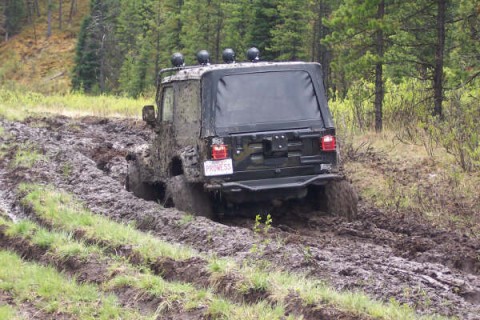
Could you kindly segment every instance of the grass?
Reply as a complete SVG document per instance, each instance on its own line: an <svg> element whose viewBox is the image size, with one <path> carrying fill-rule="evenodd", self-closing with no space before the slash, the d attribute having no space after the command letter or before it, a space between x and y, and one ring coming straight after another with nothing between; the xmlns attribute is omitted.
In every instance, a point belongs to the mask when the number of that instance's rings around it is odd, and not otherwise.
<svg viewBox="0 0 480 320"><path fill-rule="evenodd" d="M20 317L18 317L18 311L13 307L9 305L0 305L0 319L20 319Z"/></svg>
<svg viewBox="0 0 480 320"><path fill-rule="evenodd" d="M104 95L96 96L90 96L80 93L52 94L50 95L13 89L0 88L0 116L9 120L22 120L29 116L48 113L60 114L73 117L90 115L104 117L128 117L140 119L143 105L152 104L154 98L139 98L135 99L131 98Z"/></svg>
<svg viewBox="0 0 480 320"><path fill-rule="evenodd" d="M90 212L74 200L72 196L65 193L57 192L51 188L45 188L45 186L33 186L21 185L20 190L28 193L24 200L25 204L32 205L35 211L43 219L70 232L78 230L82 230L87 238L99 240L103 242L107 242L114 247L123 246L132 246L146 259L152 261L159 257L167 257L177 260L190 258L197 255L193 250L179 245L175 245L160 240L149 234L140 232L131 225L121 224L112 221Z"/></svg>
<svg viewBox="0 0 480 320"><path fill-rule="evenodd" d="M10 292L19 301L28 301L38 308L50 313L65 313L83 319L114 319L118 318L129 319L144 319L141 315L131 310L119 307L116 297L112 295L104 295L99 292L97 286L86 284L78 284L59 273L51 267L47 267L41 266L35 263L30 263L24 262L18 255L4 251L0 251L0 289Z"/></svg>
<svg viewBox="0 0 480 320"><path fill-rule="evenodd" d="M105 241L114 245L130 245L146 259L152 261L159 257L165 256L175 259L185 259L199 254L185 246L178 246L166 243L148 234L135 230L132 226L117 223L89 212L70 195L45 186L22 184L19 189L26 194L23 200L24 204L32 206L36 214L56 227L64 229L70 232L80 229L84 231L87 238ZM364 314L381 319L440 319L440 317L423 317L416 315L415 311L407 306L396 303L384 303L373 300L364 294L355 292L338 292L321 281L309 279L303 276L278 271L265 271L253 265L245 265L239 266L230 260L213 257L204 257L209 263L209 270L213 273L212 277L219 277L229 272L234 272L240 274L244 280L238 284L238 292L245 292L251 289L267 290L274 301L283 302L290 291L297 292L306 302L321 305L329 304L345 311L357 314ZM222 302L214 306L214 310L222 310Z"/></svg>
<svg viewBox="0 0 480 320"><path fill-rule="evenodd" d="M348 174L365 200L376 206L390 211L408 214L416 213L422 215L435 224L446 227L460 228L474 236L480 236L479 224L480 220L480 199L478 195L478 185L480 185L480 172L465 172L455 163L454 158L441 147L437 147L427 151L424 146L418 144L399 142L395 132L385 131L381 134L368 133L360 133L353 137L350 148L354 151L354 160L348 160L345 164Z"/></svg>
<svg viewBox="0 0 480 320"><path fill-rule="evenodd" d="M33 145L29 144L23 144L18 146L18 149L10 165L14 167L32 168L37 162L46 160L46 156L38 152Z"/></svg>
<svg viewBox="0 0 480 320"><path fill-rule="evenodd" d="M119 257L107 257L95 246L89 245L75 240L68 234L64 232L50 231L28 220L24 220L16 224L0 217L0 225L7 228L6 235L19 237L33 244L39 245L48 250L48 254L62 261L67 256L64 252L69 252L72 256L81 257L88 261L93 255L105 261L109 265L111 274L116 276L102 284L102 290L111 291L117 288L121 288L126 286L140 290L139 295L149 294L162 299L154 316L158 316L161 311L167 310L175 304L183 306L184 310L193 310L206 307L206 313L214 318L227 319L281 319L284 315L284 310L282 306L272 307L264 303L252 304L236 304L217 296L209 290L199 289L188 283L172 282L165 281L161 277L151 274L148 270L136 268L132 266ZM63 312L54 304L45 307L48 312ZM75 252L71 252L70 248L77 248ZM86 314L75 311L79 316ZM11 285L7 285L7 289L11 289ZM0 288L2 288L3 282L0 282ZM56 285L51 290L57 290ZM71 300L65 303L76 302ZM219 305L223 306L220 310Z"/></svg>

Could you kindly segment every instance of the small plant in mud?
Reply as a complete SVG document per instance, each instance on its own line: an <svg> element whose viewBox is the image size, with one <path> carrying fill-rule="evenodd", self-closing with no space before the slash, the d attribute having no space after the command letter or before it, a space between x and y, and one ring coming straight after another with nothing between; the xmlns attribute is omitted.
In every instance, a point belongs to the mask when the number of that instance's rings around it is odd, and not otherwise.
<svg viewBox="0 0 480 320"><path fill-rule="evenodd" d="M269 245L271 241L268 237L268 233L271 227L273 221L271 215L267 214L263 223L261 214L257 214L255 220L253 228L255 235L266 237L260 242L262 243L257 243L253 244L250 250L251 253L261 255L265 248Z"/></svg>
<svg viewBox="0 0 480 320"><path fill-rule="evenodd" d="M310 246L305 246L303 252L303 254L305 262L309 263L313 262L314 258L312 251Z"/></svg>
<svg viewBox="0 0 480 320"><path fill-rule="evenodd" d="M71 164L69 163L64 163L61 168L62 174L65 178L67 178L69 177L71 173L73 168Z"/></svg>
<svg viewBox="0 0 480 320"><path fill-rule="evenodd" d="M29 144L24 144L18 146L16 153L13 159L12 158L11 166L16 167L32 168L37 162L46 160L45 155L41 154L33 145Z"/></svg>
<svg viewBox="0 0 480 320"><path fill-rule="evenodd" d="M271 215L269 214L266 215L265 221L266 222L262 223L262 216L259 214L257 214L255 220L253 231L257 234L261 233L266 236L271 228L272 220L273 222Z"/></svg>
<svg viewBox="0 0 480 320"><path fill-rule="evenodd" d="M181 226L187 225L193 221L195 217L191 214L186 214L179 220L178 224Z"/></svg>

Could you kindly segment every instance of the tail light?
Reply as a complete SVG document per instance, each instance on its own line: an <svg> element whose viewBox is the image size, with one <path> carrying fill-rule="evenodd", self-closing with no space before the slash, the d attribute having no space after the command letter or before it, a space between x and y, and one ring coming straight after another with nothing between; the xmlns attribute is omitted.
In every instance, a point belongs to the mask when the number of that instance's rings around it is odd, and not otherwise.
<svg viewBox="0 0 480 320"><path fill-rule="evenodd" d="M335 136L330 135L326 135L321 138L321 147L322 151L335 151L336 149L336 140Z"/></svg>
<svg viewBox="0 0 480 320"><path fill-rule="evenodd" d="M216 144L212 145L212 157L214 160L218 160L225 159L228 157L228 150L227 145L223 144Z"/></svg>

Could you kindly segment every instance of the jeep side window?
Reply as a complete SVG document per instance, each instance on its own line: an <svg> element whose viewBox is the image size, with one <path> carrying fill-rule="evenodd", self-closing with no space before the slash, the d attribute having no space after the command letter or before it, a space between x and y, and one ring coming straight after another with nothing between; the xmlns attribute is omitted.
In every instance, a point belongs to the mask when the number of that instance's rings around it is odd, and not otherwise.
<svg viewBox="0 0 480 320"><path fill-rule="evenodd" d="M162 121L173 121L174 96L173 87L166 87L163 89L162 102Z"/></svg>

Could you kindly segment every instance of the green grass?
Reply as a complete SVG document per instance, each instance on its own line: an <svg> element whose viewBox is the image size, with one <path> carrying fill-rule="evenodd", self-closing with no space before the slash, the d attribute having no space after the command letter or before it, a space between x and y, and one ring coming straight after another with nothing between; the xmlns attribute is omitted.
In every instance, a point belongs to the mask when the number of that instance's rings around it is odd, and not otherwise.
<svg viewBox="0 0 480 320"><path fill-rule="evenodd" d="M23 185L20 189L29 193L24 200L25 203L32 205L35 211L40 217L57 226L71 232L78 230L84 231L86 237L107 242L114 247L123 246L132 246L145 258L152 261L159 257L167 257L177 260L190 258L197 255L192 249L183 246L171 244L160 240L149 234L138 231L132 225L120 224L90 212L77 203L71 196L65 193L57 192L51 188L43 186L29 186Z"/></svg>
<svg viewBox="0 0 480 320"><path fill-rule="evenodd" d="M76 241L64 232L50 231L28 220L24 220L16 224L0 217L0 225L6 227L6 235L19 237L33 244L40 245L48 250L48 254L60 259L66 258L65 251L69 251L72 255L82 257L86 260L94 254L96 258L104 259L114 277L104 282L101 289L109 291L126 286L140 290L139 296L147 293L162 300L156 311L156 317L163 311L179 304L186 310L191 310L206 307L206 313L214 318L229 319L281 319L285 313L283 307L279 306L273 308L265 303L251 304L236 304L217 296L209 290L195 288L192 284L166 281L159 276L151 274L149 270L134 267L118 257L107 257L95 246ZM45 307L49 312L60 311L55 303ZM69 248L77 248L77 252L71 252ZM216 307L220 305L224 306L220 310ZM6 287L11 290L11 285ZM57 290L54 286L51 290Z"/></svg>
<svg viewBox="0 0 480 320"><path fill-rule="evenodd" d="M48 158L42 154L37 151L33 145L27 144L23 144L19 145L18 149L10 165L11 166L15 167L32 168L38 161L44 161Z"/></svg>
<svg viewBox="0 0 480 320"><path fill-rule="evenodd" d="M81 319L140 319L144 318L139 314L131 310L119 307L116 297L112 295L104 295L97 290L96 286L87 284L78 284L59 273L51 267L47 267L41 266L35 263L29 263L22 261L20 257L15 254L4 251L0 251L0 289L10 292L19 301L28 301L38 308L43 310L48 313L58 312L72 315Z"/></svg>
<svg viewBox="0 0 480 320"><path fill-rule="evenodd" d="M22 120L27 117L38 114L48 113L61 114L69 116L84 116L89 115L105 117L129 117L141 119L141 110L144 105L153 104L154 98L140 98L136 99L124 97L110 96L105 95L97 96L90 96L80 93L71 93L63 95L57 94L46 95L32 92L27 92L20 90L9 90L5 88L0 88L0 116L9 120Z"/></svg>
<svg viewBox="0 0 480 320"><path fill-rule="evenodd" d="M18 311L13 307L9 305L0 305L0 319L9 319L7 320L14 319L21 319L18 315Z"/></svg>
<svg viewBox="0 0 480 320"><path fill-rule="evenodd" d="M361 293L355 292L340 292L335 290L328 285L318 280L309 279L303 276L277 271L267 271L253 263L240 266L228 259L220 259L214 256L203 256L209 263L208 267L212 274L212 283L224 275L232 272L241 275L242 279L237 285L238 292L244 293L251 289L266 290L274 301L282 303L290 291L297 292L304 301L318 305L329 304L347 312L366 315L381 319L441 319L441 317L423 317L416 314L414 310L405 305L378 302ZM119 245L130 245L146 259L152 261L160 257L168 257L178 260L200 255L186 246L168 244L148 234L135 230L133 226L120 224L90 212L77 202L72 196L49 187L23 184L19 189L26 194L22 201L26 204L32 206L35 212L43 219L59 228L71 231L82 229L88 239L94 239L106 241L114 246ZM221 301L212 306L214 313L223 309L223 305Z"/></svg>

